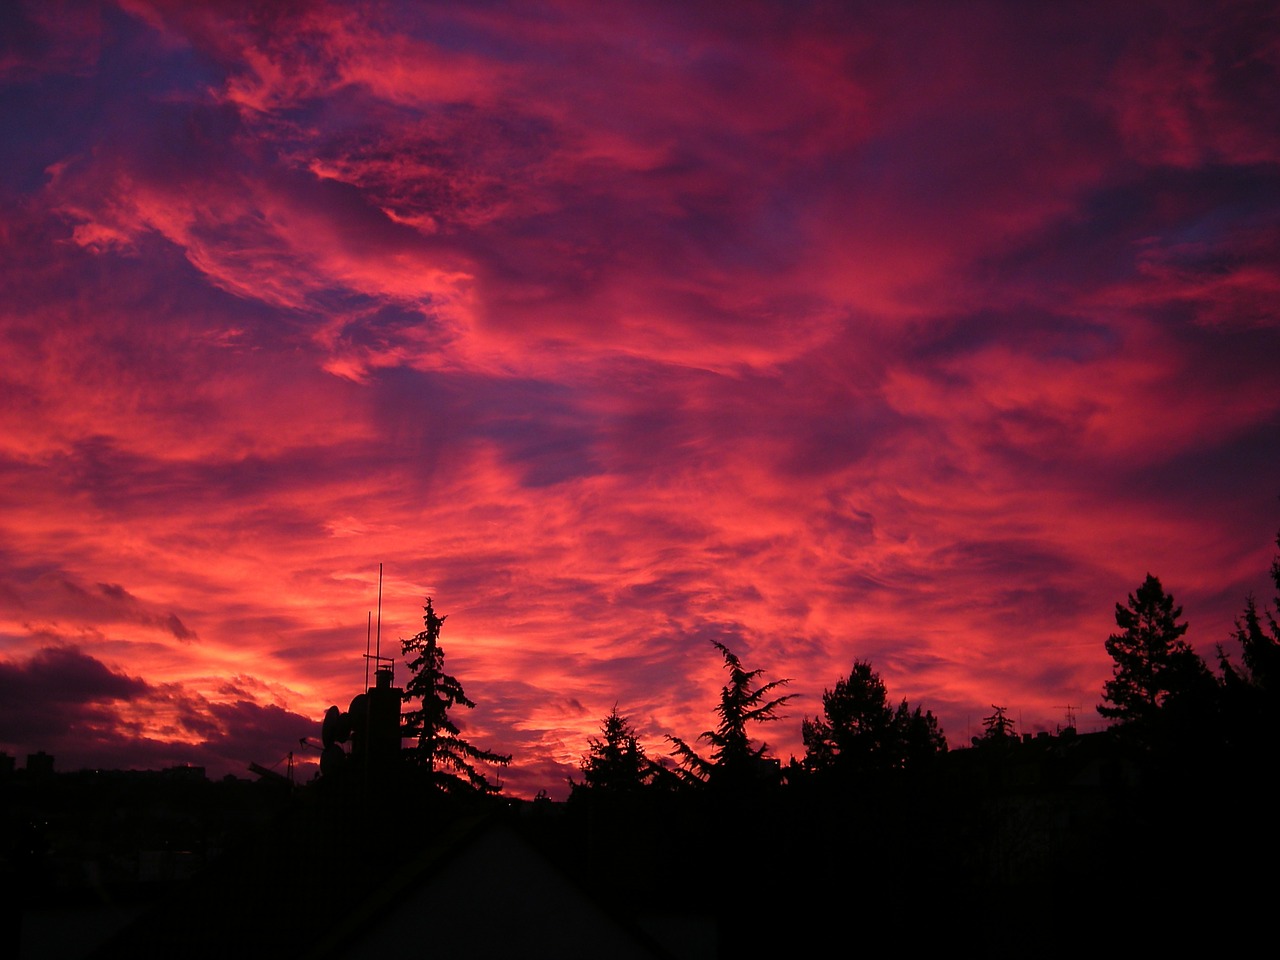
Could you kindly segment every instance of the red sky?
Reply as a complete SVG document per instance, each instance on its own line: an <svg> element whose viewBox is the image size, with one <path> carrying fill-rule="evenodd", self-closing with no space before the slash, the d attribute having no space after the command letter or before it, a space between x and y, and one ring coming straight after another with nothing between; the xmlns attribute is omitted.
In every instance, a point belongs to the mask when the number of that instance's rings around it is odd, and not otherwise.
<svg viewBox="0 0 1280 960"><path fill-rule="evenodd" d="M870 659L896 698L934 710L955 746L999 703L1028 731L1055 728L1074 706L1081 728L1096 729L1114 604L1153 572L1184 607L1191 641L1209 658L1252 591L1265 600L1280 508L1280 30L1271 3L548 3L544 4L32 2L0 7L0 749L54 752L58 768L204 763L214 775L275 761L360 690L366 622L385 563L383 653L420 628L424 595L444 614L446 663L479 706L459 717L477 745L514 754L508 788L561 796L590 735L615 702L658 755L669 732L690 739L709 726L723 672L711 638L802 695L765 735L777 755L800 754L800 720L857 658Z"/></svg>

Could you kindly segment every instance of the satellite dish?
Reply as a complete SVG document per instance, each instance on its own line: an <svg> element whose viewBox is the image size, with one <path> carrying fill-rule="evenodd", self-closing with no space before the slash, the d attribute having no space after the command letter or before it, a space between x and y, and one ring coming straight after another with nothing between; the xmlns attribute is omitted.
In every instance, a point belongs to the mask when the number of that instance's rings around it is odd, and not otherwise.
<svg viewBox="0 0 1280 960"><path fill-rule="evenodd" d="M347 758L345 753L339 745L331 744L325 748L320 759L320 769L322 777L333 777L339 775L345 766Z"/></svg>
<svg viewBox="0 0 1280 960"><path fill-rule="evenodd" d="M341 713L335 704L329 707L324 716L322 724L322 741L325 748L349 739L351 732L351 727L349 715Z"/></svg>
<svg viewBox="0 0 1280 960"><path fill-rule="evenodd" d="M361 731L365 728L368 710L367 702L368 698L367 694L362 693L353 698L349 707L348 714L349 730L354 732Z"/></svg>

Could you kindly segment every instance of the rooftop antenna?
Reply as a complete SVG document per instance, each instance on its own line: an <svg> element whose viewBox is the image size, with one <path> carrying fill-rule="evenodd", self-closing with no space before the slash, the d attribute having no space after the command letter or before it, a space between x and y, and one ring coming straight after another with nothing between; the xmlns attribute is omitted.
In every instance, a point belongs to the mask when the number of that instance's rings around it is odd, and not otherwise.
<svg viewBox="0 0 1280 960"><path fill-rule="evenodd" d="M374 661L375 681L380 685L384 682L389 685L392 681L394 671L393 658L380 656L381 611L383 587L383 564L380 562L378 579L377 620L376 630L372 625L372 613L370 613L367 628L365 660L365 690L369 689L369 675L370 661ZM371 632L375 653L370 653ZM380 679L385 673L385 680Z"/></svg>
<svg viewBox="0 0 1280 960"><path fill-rule="evenodd" d="M1075 712L1076 706L1069 704L1062 708L1066 711L1067 728L1076 728L1076 721Z"/></svg>
<svg viewBox="0 0 1280 960"><path fill-rule="evenodd" d="M367 618L366 651L364 657L365 672L364 679L364 689L368 689L368 677L372 628L372 612L368 611Z"/></svg>
<svg viewBox="0 0 1280 960"><path fill-rule="evenodd" d="M381 607L383 579L383 565L380 561L378 575L377 618L376 642L374 659L380 667L381 662L380 649ZM366 738L371 736L372 704L372 697L367 695L365 703L365 722ZM366 744L365 753L364 774L365 786L367 791L370 773L370 744ZM368 691L368 672L370 659L368 651L368 634L367 636L365 662L365 690ZM375 667L375 678L379 672L379 668Z"/></svg>
<svg viewBox="0 0 1280 960"><path fill-rule="evenodd" d="M380 638L381 616L382 587L383 583L383 565L380 561L379 568L378 591L377 609L378 613L377 634L377 643L375 653L376 657L380 662Z"/></svg>

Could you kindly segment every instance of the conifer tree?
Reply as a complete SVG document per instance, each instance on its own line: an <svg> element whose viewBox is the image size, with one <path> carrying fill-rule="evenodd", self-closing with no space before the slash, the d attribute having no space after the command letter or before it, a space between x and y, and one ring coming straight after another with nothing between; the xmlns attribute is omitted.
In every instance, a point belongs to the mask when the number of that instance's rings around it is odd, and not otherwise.
<svg viewBox="0 0 1280 960"><path fill-rule="evenodd" d="M892 737L893 709L889 704L885 685L868 661L855 660L848 677L839 679L832 690L825 690L822 697L823 715L802 721L802 737L806 750L805 765L810 770L837 768L849 773L864 774L891 766L889 747Z"/></svg>
<svg viewBox="0 0 1280 960"><path fill-rule="evenodd" d="M1230 662L1224 649L1219 644L1218 655L1222 673L1223 704L1228 738L1248 750L1268 749L1274 742L1275 732L1280 723L1280 624L1270 609L1265 608L1260 612L1254 597L1248 596L1243 614L1236 621L1235 639L1240 646L1244 668L1238 671ZM1280 555L1273 562L1270 573L1276 589L1275 604L1280 610ZM1280 533L1275 540L1280 547Z"/></svg>
<svg viewBox="0 0 1280 960"><path fill-rule="evenodd" d="M1104 699L1108 702L1097 707L1099 714L1134 732L1151 733L1158 726L1169 727L1171 717L1184 727L1189 714L1209 701L1216 686L1204 662L1182 638L1188 629L1186 621L1179 622L1182 610L1164 590L1158 578L1148 574L1136 593L1129 594L1127 605L1116 603L1115 618L1121 632L1110 635L1106 642L1106 649L1113 659L1113 678L1105 683Z"/></svg>
<svg viewBox="0 0 1280 960"><path fill-rule="evenodd" d="M948 752L948 744L940 724L933 714L919 706L912 710L904 697L895 713L893 724L893 762L895 769L913 770L922 768L938 756Z"/></svg>
<svg viewBox="0 0 1280 960"><path fill-rule="evenodd" d="M1015 723L1013 719L1006 716L1007 707L992 705L993 715L982 719L984 730L981 740L985 743L992 743L1003 744L1011 741L1017 736L1014 732Z"/></svg>
<svg viewBox="0 0 1280 960"><path fill-rule="evenodd" d="M1236 638L1240 644L1249 683L1273 700L1280 698L1280 624L1270 609L1264 611L1266 626L1259 614L1255 600L1251 596L1247 598L1245 611L1236 622ZM1274 602L1280 612L1280 554L1273 561L1270 572L1276 591ZM1280 532L1276 538L1276 544L1280 548Z"/></svg>
<svg viewBox="0 0 1280 960"><path fill-rule="evenodd" d="M722 689L716 712L720 719L716 729L703 732L697 739L707 741L713 748L709 758L704 758L678 737L667 737L676 746L673 752L685 769L687 780L704 781L716 786L737 787L760 781L768 744L754 745L749 731L750 725L783 719L776 711L795 695L767 699L772 691L788 683L790 679L781 679L754 686L763 669L745 671L738 657L722 643L711 641L723 656L731 680Z"/></svg>
<svg viewBox="0 0 1280 960"><path fill-rule="evenodd" d="M834 770L844 775L859 776L915 767L947 749L945 739L934 715L917 706L913 712L907 700L903 699L895 711L890 705L885 685L868 661L856 660L847 678L838 679L834 688L823 692L823 715L802 721L802 738L806 749L805 768L811 772Z"/></svg>
<svg viewBox="0 0 1280 960"><path fill-rule="evenodd" d="M463 738L458 727L449 717L449 709L458 706L474 708L475 704L467 698L459 681L443 671L444 652L439 643L439 635L445 618L436 614L429 596L424 609L425 629L413 637L401 640L402 652L413 675L404 688L403 699L408 703L416 702L420 705L402 715L402 737L416 740L415 745L403 751L409 762L425 771L432 785L446 792L469 788L485 794L500 792L475 765L480 762L504 767L512 758L475 747Z"/></svg>
<svg viewBox="0 0 1280 960"><path fill-rule="evenodd" d="M1255 599L1251 596L1246 599L1246 609L1236 623L1235 637L1240 645L1247 674L1247 681L1256 687L1273 695L1280 693L1280 626L1269 611L1264 612L1269 626L1264 627Z"/></svg>
<svg viewBox="0 0 1280 960"><path fill-rule="evenodd" d="M619 716L616 705L601 723L601 737L588 738L589 753L583 757L579 768L584 779L581 784L571 781L573 791L592 790L613 793L632 793L649 784L656 774L655 765L648 757L627 717Z"/></svg>

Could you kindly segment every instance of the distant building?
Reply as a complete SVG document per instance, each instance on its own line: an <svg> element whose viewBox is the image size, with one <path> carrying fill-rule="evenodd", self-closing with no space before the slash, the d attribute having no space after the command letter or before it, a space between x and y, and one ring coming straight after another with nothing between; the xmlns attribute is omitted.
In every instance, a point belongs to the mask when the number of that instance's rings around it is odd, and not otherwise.
<svg viewBox="0 0 1280 960"><path fill-rule="evenodd" d="M26 772L28 777L38 777L51 776L54 771L54 756L43 751L39 751L33 754L28 754L26 760Z"/></svg>
<svg viewBox="0 0 1280 960"><path fill-rule="evenodd" d="M207 780L205 767L188 764L184 764L164 769L163 776L167 779L182 782L203 782Z"/></svg>

